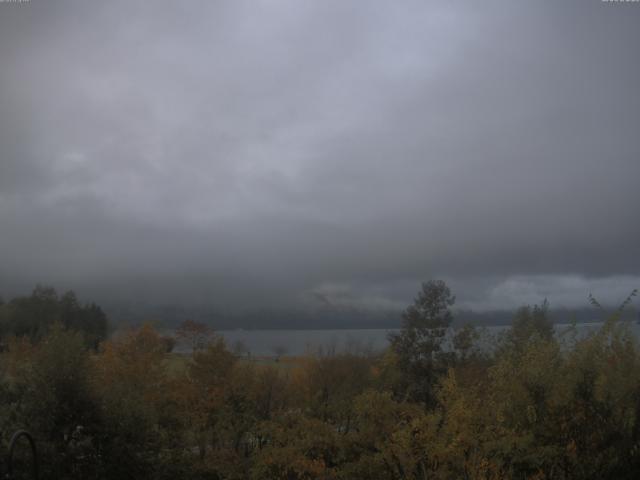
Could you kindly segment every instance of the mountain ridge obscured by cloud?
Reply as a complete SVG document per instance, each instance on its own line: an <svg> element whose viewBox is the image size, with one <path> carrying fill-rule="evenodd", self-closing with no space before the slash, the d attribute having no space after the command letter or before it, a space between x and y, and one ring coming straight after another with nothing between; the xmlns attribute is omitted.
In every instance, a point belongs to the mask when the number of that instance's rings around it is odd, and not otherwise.
<svg viewBox="0 0 640 480"><path fill-rule="evenodd" d="M486 310L547 294L566 306L580 305L590 290L604 289L612 302L640 279L640 223L637 218L640 141L640 65L637 60L639 8L602 3L516 4L512 2L458 3L235 2L104 2L96 6L77 1L32 1L27 4L0 4L0 291L11 294L41 281L106 299L216 305L229 310L306 305L328 288L338 300L372 308L409 302L423 279L438 277L452 282L463 305Z"/></svg>

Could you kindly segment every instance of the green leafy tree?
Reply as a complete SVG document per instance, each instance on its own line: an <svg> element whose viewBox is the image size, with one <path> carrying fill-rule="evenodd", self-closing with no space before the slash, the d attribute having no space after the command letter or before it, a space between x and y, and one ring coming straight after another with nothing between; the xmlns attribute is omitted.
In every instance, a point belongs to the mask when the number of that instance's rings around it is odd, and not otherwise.
<svg viewBox="0 0 640 480"><path fill-rule="evenodd" d="M349 432L353 416L353 399L372 385L372 363L369 358L348 353L337 354L330 351L307 358L302 370L300 379L305 392L307 405L312 415L326 422L333 424L342 432Z"/></svg>
<svg viewBox="0 0 640 480"><path fill-rule="evenodd" d="M96 349L101 341L105 341L108 330L108 320L101 308L95 304L81 305L73 291L68 291L60 297L52 287L46 287L38 285L29 296L16 297L0 308L0 316L1 328L3 336L13 335L18 336L25 336L35 341L45 337L54 324L60 323L64 328L82 333L87 346Z"/></svg>
<svg viewBox="0 0 640 480"><path fill-rule="evenodd" d="M548 314L549 308L546 298L541 305L528 306L524 306L517 310L510 332L507 337L508 341L516 348L520 348L532 340L538 339L549 340L553 337L554 333L553 323L550 319Z"/></svg>
<svg viewBox="0 0 640 480"><path fill-rule="evenodd" d="M443 280L432 280L423 283L420 291L413 304L406 309L402 315L403 323L400 333L390 335L391 347L396 356L397 366L402 373L403 389L408 399L422 402L428 406L433 406L436 398L434 390L438 377L444 373L450 360L450 355L442 350L446 333L452 322L451 306L455 303L455 297Z"/></svg>
<svg viewBox="0 0 640 480"><path fill-rule="evenodd" d="M457 355L457 360L464 362L468 360L470 356L478 353L473 350L479 338L480 334L474 326L467 324L462 327L457 329L452 339L452 345Z"/></svg>
<svg viewBox="0 0 640 480"><path fill-rule="evenodd" d="M10 365L8 377L11 394L5 406L11 410L12 424L4 427L12 432L19 428L26 428L34 434L38 441L44 478L82 478L96 473L97 453L93 440L94 436L102 427L98 398L92 388L91 380L94 374L92 363L81 334L64 329L59 323L51 328L49 334L36 345L31 345L26 341L15 340L11 343L6 359Z"/></svg>

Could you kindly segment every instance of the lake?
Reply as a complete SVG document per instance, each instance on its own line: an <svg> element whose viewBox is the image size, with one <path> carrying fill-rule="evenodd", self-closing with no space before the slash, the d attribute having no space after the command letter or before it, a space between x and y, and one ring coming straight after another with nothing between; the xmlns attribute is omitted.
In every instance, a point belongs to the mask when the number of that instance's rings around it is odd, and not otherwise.
<svg viewBox="0 0 640 480"><path fill-rule="evenodd" d="M311 352L316 352L320 349L339 352L348 350L353 352L374 351L380 351L388 346L388 334L394 332L398 332L398 329L366 329L270 330L249 330L238 329L217 331L224 339L229 349L233 350L240 341L252 356L301 355ZM478 327L481 337L479 344L489 347L494 339L507 329L507 326ZM583 336L596 331L603 325L599 322L577 324L577 335ZM560 334L568 328L570 324L555 324L556 333ZM634 322L630 325L635 335L640 336L640 325ZM178 344L174 351L181 353L188 353L188 347Z"/></svg>

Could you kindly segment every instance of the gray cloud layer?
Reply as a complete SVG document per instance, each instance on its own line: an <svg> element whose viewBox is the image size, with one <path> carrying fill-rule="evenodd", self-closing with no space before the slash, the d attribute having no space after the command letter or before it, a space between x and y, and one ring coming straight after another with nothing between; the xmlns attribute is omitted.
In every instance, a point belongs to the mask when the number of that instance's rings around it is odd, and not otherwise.
<svg viewBox="0 0 640 480"><path fill-rule="evenodd" d="M319 292L380 306L407 301L420 279L443 275L461 288L460 299L475 308L530 298L515 285L557 285L559 302L571 303L587 295L575 286L606 286L614 298L640 278L640 225L636 208L640 199L640 64L638 54L640 10L636 5L595 2L354 2L332 1L127 2L34 1L24 4L0 4L0 279L6 292L41 280L118 298L139 296L158 301L193 301L226 305L287 304Z"/></svg>

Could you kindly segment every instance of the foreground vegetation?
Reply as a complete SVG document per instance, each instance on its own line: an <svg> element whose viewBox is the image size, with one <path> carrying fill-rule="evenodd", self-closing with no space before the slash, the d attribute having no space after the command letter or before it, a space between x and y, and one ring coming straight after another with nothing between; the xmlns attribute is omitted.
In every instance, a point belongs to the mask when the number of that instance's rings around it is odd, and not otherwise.
<svg viewBox="0 0 640 480"><path fill-rule="evenodd" d="M640 350L632 333L616 312L596 334L580 339L575 328L555 335L544 306L520 309L511 328L490 350L477 348L478 334L470 327L459 329L451 339L448 335L454 298L444 282L427 282L403 316L403 330L390 339L390 348L381 355L326 352L302 358L286 367L248 361L229 351L222 340L191 321L178 334L191 341L193 354L177 361L166 340L148 324L106 341L97 321L71 322L61 306L63 298L48 291L48 308L28 310L41 316L30 321L36 327L20 331L17 320L33 297L0 305L5 351L0 356L0 427L4 444L15 429L28 428L37 438L44 478L121 479L460 479L640 479ZM69 311L97 309L77 305Z"/></svg>

